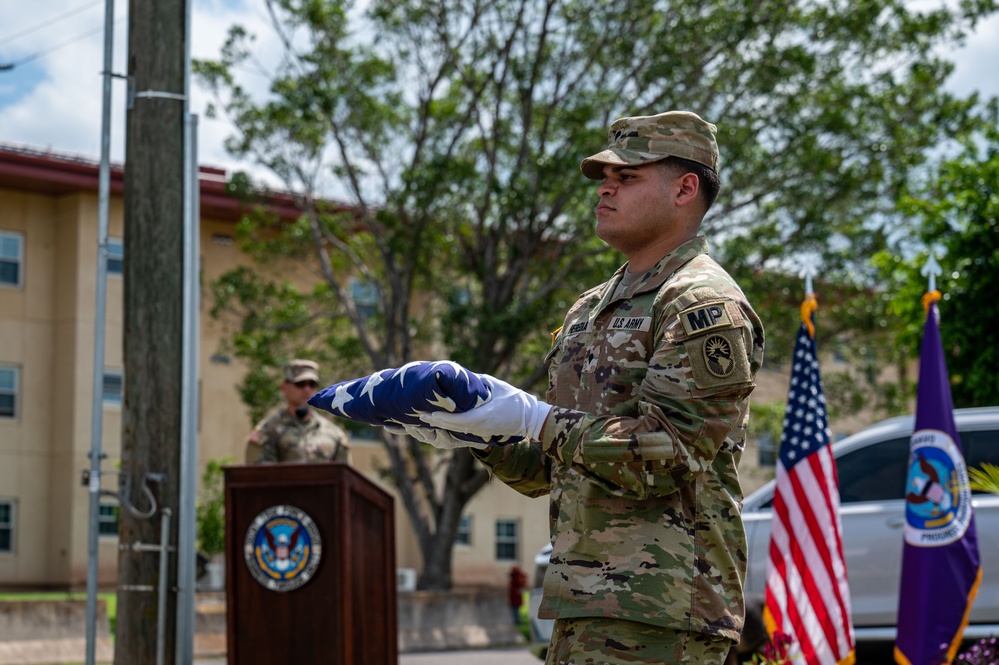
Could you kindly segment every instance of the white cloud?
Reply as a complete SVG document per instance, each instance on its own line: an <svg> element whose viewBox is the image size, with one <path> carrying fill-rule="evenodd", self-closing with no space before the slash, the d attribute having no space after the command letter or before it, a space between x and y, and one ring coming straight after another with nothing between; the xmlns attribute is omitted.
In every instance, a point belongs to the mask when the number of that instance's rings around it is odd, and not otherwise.
<svg viewBox="0 0 999 665"><path fill-rule="evenodd" d="M77 154L95 159L100 155L103 84L102 80L104 39L102 30L81 39L74 39L104 25L104 2L85 4L77 0L46 0L44 16L33 3L12 3L4 9L4 30L0 37L0 63L17 63L14 69L0 74L0 141ZM251 0L196 0L192 10L192 58L217 58L230 26L238 22L261 36L259 53L265 56L277 51L262 4ZM208 119L204 114L209 98L205 90L192 81L190 111L199 115L199 162L230 169L242 166L226 153L222 144L233 129L222 119ZM124 161L126 83L117 77L112 82L111 125L111 157L116 162ZM118 0L114 30L113 73L126 74L127 39L127 2ZM267 87L263 76L244 75L246 87L262 94ZM32 29L42 25L46 17L53 20L52 28ZM62 20L54 20L72 12L77 12ZM38 58L19 62L40 53Z"/></svg>
<svg viewBox="0 0 999 665"><path fill-rule="evenodd" d="M969 94L976 90L986 97L999 95L999 78L995 72L996 63L999 63L999 14L995 14L979 24L964 46L951 52L950 56L956 66L949 83L950 89L959 94Z"/></svg>
<svg viewBox="0 0 999 665"><path fill-rule="evenodd" d="M248 0L241 0L236 4L208 0L195 4L192 22L192 59L213 59L218 58L231 26L238 23L257 36L255 53L257 58L265 62L277 56L279 48L261 3L252 3ZM233 134L233 127L221 114L216 118L207 118L206 111L208 104L215 101L203 87L192 81L190 110L199 116L199 161L206 165L225 167L240 167L248 169L249 165L238 164L224 149L224 140ZM243 86L255 96L266 95L268 81L263 75L241 69L235 73Z"/></svg>
<svg viewBox="0 0 999 665"><path fill-rule="evenodd" d="M6 35L16 35L40 26L45 18L53 19L52 28L45 27L0 43L0 61L16 63L13 71L0 73L0 111L3 121L0 125L0 140L89 155L99 155L102 83L100 73L103 68L103 9L97 4L60 21L53 20L81 6L73 0L51 0L43 16L34 3L12 3L4 10ZM4 76L12 75L13 85L3 84Z"/></svg>

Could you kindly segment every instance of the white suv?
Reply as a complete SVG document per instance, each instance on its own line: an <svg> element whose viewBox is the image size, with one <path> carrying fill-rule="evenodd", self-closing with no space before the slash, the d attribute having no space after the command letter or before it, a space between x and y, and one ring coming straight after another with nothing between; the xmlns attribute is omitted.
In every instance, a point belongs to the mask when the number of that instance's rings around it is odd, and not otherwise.
<svg viewBox="0 0 999 665"><path fill-rule="evenodd" d="M833 445L838 471L844 552L848 571L853 622L858 640L893 640L895 635L903 544L904 494L908 465L909 441L914 425L913 416L887 419ZM975 638L999 634L999 530L999 496L975 492L973 502L983 576L964 637ZM764 593L771 523L774 485L773 480L746 498L743 514L748 540L748 568L745 593ZM999 407L955 409L955 419L968 468L978 468L985 462L999 466Z"/></svg>

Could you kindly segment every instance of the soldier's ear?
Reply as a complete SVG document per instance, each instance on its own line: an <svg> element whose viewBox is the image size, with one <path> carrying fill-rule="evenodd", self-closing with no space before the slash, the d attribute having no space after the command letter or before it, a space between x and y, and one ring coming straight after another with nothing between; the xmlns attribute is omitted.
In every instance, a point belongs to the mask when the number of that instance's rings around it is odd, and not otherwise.
<svg viewBox="0 0 999 665"><path fill-rule="evenodd" d="M674 203L679 207L687 206L697 201L700 188L699 178L696 174L689 172L677 178L675 182L675 186Z"/></svg>

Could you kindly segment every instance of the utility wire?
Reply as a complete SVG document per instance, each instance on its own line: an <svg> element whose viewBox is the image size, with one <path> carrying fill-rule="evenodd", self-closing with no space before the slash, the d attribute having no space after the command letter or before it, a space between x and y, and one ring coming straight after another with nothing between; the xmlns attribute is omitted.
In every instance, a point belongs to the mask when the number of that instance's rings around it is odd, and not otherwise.
<svg viewBox="0 0 999 665"><path fill-rule="evenodd" d="M21 65L53 52L78 41L88 38L103 31L105 27L103 25L61 43L9 63L0 64L0 71L6 71L14 69L16 66ZM125 20L125 17L120 17L113 22L117 24Z"/></svg>
<svg viewBox="0 0 999 665"><path fill-rule="evenodd" d="M4 46L8 43L23 36L50 26L55 23L69 17L82 12L106 1L104 0L96 0L95 2L72 9L62 14L16 33L0 38L0 46Z"/></svg>

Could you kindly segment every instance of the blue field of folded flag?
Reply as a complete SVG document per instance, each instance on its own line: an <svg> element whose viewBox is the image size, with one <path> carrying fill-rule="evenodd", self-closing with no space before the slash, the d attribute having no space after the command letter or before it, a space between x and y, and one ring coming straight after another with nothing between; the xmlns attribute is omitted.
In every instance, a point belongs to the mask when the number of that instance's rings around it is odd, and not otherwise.
<svg viewBox="0 0 999 665"><path fill-rule="evenodd" d="M468 411L489 401L491 397L490 391L479 375L451 361L415 361L398 368L381 370L367 376L337 383L321 390L309 400L309 404L343 418L376 426L400 427L404 425L427 426L419 417L420 413L443 411L458 413ZM522 437L496 436L486 439L471 434L452 432L454 437L462 440L495 444L505 444L520 441Z"/></svg>

